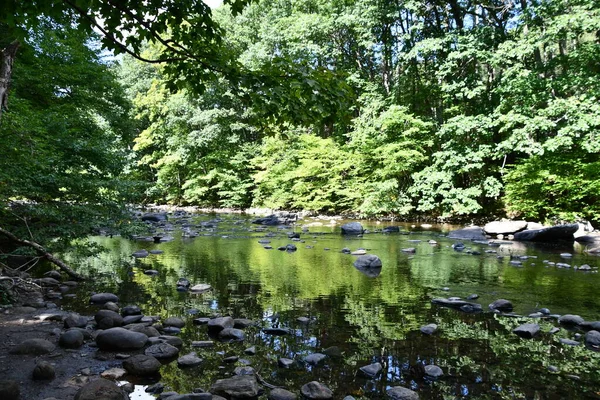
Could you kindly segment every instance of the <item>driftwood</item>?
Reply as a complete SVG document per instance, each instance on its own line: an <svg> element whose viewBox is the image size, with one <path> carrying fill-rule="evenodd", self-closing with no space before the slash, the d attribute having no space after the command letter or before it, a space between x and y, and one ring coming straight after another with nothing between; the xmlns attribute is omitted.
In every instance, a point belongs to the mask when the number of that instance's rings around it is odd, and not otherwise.
<svg viewBox="0 0 600 400"><path fill-rule="evenodd" d="M10 232L0 227L0 233L14 242L21 245L33 248L37 252L49 261L58 267L63 271L73 278L77 280L86 280L83 276L74 271L74 270L61 260L57 258L46 250L44 247L37 243L28 240L20 239Z"/></svg>

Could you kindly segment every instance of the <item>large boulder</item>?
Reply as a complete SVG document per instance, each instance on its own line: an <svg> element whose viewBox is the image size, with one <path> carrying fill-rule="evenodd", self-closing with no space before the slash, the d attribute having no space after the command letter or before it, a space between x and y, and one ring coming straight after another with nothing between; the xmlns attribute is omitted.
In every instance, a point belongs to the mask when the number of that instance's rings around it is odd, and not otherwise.
<svg viewBox="0 0 600 400"><path fill-rule="evenodd" d="M499 299L489 304L489 309L491 310L495 310L503 312L511 312L513 309L513 304L509 300L503 299Z"/></svg>
<svg viewBox="0 0 600 400"><path fill-rule="evenodd" d="M48 354L54 351L56 347L55 345L47 340L43 339L29 339L20 343L10 350L10 354L29 355L41 355Z"/></svg>
<svg viewBox="0 0 600 400"><path fill-rule="evenodd" d="M115 327L123 326L124 321L122 316L116 312L107 309L103 309L98 311L95 315L95 320L97 323L99 329L107 329Z"/></svg>
<svg viewBox="0 0 600 400"><path fill-rule="evenodd" d="M101 378L84 385L75 395L74 400L126 400L129 398L126 393L113 382Z"/></svg>
<svg viewBox="0 0 600 400"><path fill-rule="evenodd" d="M382 263L379 257L375 255L367 254L366 255L362 255L357 258L354 263L354 266L359 269L372 268L382 268Z"/></svg>
<svg viewBox="0 0 600 400"><path fill-rule="evenodd" d="M59 341L59 345L64 348L74 349L78 348L82 346L84 342L84 336L81 331L76 329L72 329L65 332L60 335Z"/></svg>
<svg viewBox="0 0 600 400"><path fill-rule="evenodd" d="M483 228L486 233L490 235L507 234L512 234L523 230L527 228L527 221L519 221L504 220L500 221L495 221L487 223Z"/></svg>
<svg viewBox="0 0 600 400"><path fill-rule="evenodd" d="M485 240L486 236L484 231L481 227L477 226L473 226L451 231L448 235L449 238L457 239L470 240Z"/></svg>
<svg viewBox="0 0 600 400"><path fill-rule="evenodd" d="M358 222L350 222L352 223L347 223L341 226L341 233L344 235L359 235L364 233L364 229L360 223Z"/></svg>
<svg viewBox="0 0 600 400"><path fill-rule="evenodd" d="M521 241L550 242L561 241L574 241L574 234L579 228L579 224L568 224L566 225L559 225L542 229L530 230L525 230L514 234L514 239Z"/></svg>
<svg viewBox="0 0 600 400"><path fill-rule="evenodd" d="M229 328L233 328L235 323L233 318L228 316L220 317L214 318L208 321L207 327L210 332L217 333L224 329Z"/></svg>
<svg viewBox="0 0 600 400"><path fill-rule="evenodd" d="M210 393L228 398L243 399L254 399L258 397L260 390L258 383L255 377L250 375L242 375L229 378L217 380L210 389Z"/></svg>
<svg viewBox="0 0 600 400"><path fill-rule="evenodd" d="M142 348L148 340L148 336L142 333L128 330L120 327L116 327L102 331L96 337L96 343L99 348L103 350L134 350Z"/></svg>
<svg viewBox="0 0 600 400"><path fill-rule="evenodd" d="M172 359L179 355L179 348L163 342L149 346L145 351L145 355L151 356L157 359Z"/></svg>
<svg viewBox="0 0 600 400"><path fill-rule="evenodd" d="M104 304L108 302L112 302L117 303L119 299L115 294L109 293L99 293L92 295L90 299L90 302L96 304Z"/></svg>
<svg viewBox="0 0 600 400"><path fill-rule="evenodd" d="M152 376L158 374L161 364L157 359L151 356L139 354L128 358L123 361L123 368L129 373L136 376Z"/></svg>
<svg viewBox="0 0 600 400"><path fill-rule="evenodd" d="M389 398L393 400L419 400L419 397L417 393L407 388L398 386L388 389L386 393Z"/></svg>

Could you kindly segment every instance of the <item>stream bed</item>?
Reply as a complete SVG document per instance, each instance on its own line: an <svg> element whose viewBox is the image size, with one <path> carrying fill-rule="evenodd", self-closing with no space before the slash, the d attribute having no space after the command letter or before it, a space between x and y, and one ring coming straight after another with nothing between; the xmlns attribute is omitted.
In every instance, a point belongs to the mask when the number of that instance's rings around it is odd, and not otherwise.
<svg viewBox="0 0 600 400"><path fill-rule="evenodd" d="M600 258L588 255L576 243L536 244L502 241L489 244L463 241L465 247L461 252L452 247L459 241L444 236L454 226L361 222L368 231L361 236L342 236L339 228L343 221L306 219L293 226L265 227L251 224L251 218L234 214L206 215L179 215L158 227L160 234L172 236L172 240L161 243L95 236L93 240L109 250L94 258L68 260L84 272L93 271L94 280L80 286L74 296L62 300L62 308L92 315L98 310L88 303L91 292L110 292L119 295L121 305L139 305L145 315L182 318L186 323L178 336L184 341L180 356L195 350L204 362L196 368L180 369L175 361L162 366L160 382L181 394L201 388L207 391L215 380L232 376L236 367L252 366L264 381L299 394L301 385L317 380L333 390L334 398L386 398L386 389L400 385L416 391L422 399L573 399L600 398L600 354L583 346L583 331L559 325L558 315L577 314L587 321L600 321L600 274L596 273ZM224 316L251 319L254 324L244 330L246 338L243 342L224 343L217 341L209 348L191 348L191 342L212 340L205 326L194 323L194 318ZM484 312L466 312L432 303L433 298L466 297L474 294L479 297L471 301L481 304ZM362 271L352 266L357 257L341 250L363 250L380 258L383 265L379 274ZM186 278L193 284L209 284L212 290L199 294L177 291L177 280ZM542 331L532 339L523 339L511 331L524 323L538 323ZM515 309L508 315L492 312L487 305L498 299L511 300ZM144 390L155 381L137 381L131 399L154 399ZM384 367L377 377L366 377L358 368L378 362ZM433 379L423 372L426 365L439 365L444 375ZM278 336L265 333L264 328L287 328L290 333ZM324 352L327 357L315 364L306 361L307 355ZM162 251L142 258L131 257L135 250ZM431 335L422 334L420 327L435 323L438 329ZM289 368L282 368L277 361L283 357L294 361ZM399 233L382 233L390 225L401 227ZM278 247L295 244L297 251L280 251ZM591 272L574 269L584 264L591 266ZM551 315L533 314L546 307ZM244 351L254 345L256 351L251 356ZM146 275L147 270L156 270L158 275ZM290 233L298 233L300 238L290 239Z"/></svg>

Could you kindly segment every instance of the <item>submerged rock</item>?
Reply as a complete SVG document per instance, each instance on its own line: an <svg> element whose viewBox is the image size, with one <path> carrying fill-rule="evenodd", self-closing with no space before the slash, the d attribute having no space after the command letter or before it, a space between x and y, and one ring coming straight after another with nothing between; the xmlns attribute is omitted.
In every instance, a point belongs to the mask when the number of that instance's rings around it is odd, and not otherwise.
<svg viewBox="0 0 600 400"><path fill-rule="evenodd" d="M358 222L350 222L352 223L348 223L341 226L341 231L342 235L359 235L364 233L364 229L362 225Z"/></svg>
<svg viewBox="0 0 600 400"><path fill-rule="evenodd" d="M316 381L313 381L306 384L301 387L301 393L306 399L313 400L318 400L333 399L333 393L328 387L321 383Z"/></svg>
<svg viewBox="0 0 600 400"><path fill-rule="evenodd" d="M485 240L486 236L484 231L481 227L477 226L469 227L452 231L448 235L448 237L453 239L474 240Z"/></svg>
<svg viewBox="0 0 600 400"><path fill-rule="evenodd" d="M551 227L539 229L521 231L514 234L514 240L525 241L550 242L559 241L574 241L574 237L573 235L579 228L579 224L569 224L565 225L559 225Z"/></svg>
<svg viewBox="0 0 600 400"><path fill-rule="evenodd" d="M255 377L250 375L242 375L229 378L217 380L210 388L210 393L228 398L243 399L252 399L258 397L260 390L258 383Z"/></svg>
<svg viewBox="0 0 600 400"><path fill-rule="evenodd" d="M368 254L366 255L362 255L357 258L353 264L356 268L360 269L373 268L382 268L382 263L379 257L375 255Z"/></svg>

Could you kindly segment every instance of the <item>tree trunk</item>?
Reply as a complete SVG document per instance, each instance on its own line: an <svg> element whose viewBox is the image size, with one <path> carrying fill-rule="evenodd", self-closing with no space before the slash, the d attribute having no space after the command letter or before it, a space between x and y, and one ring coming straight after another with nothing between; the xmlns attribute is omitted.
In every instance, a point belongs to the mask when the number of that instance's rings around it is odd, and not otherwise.
<svg viewBox="0 0 600 400"><path fill-rule="evenodd" d="M16 40L0 51L0 119L1 119L3 111L7 109L8 92L9 90L12 72L13 63L18 49L20 45L20 41Z"/></svg>

